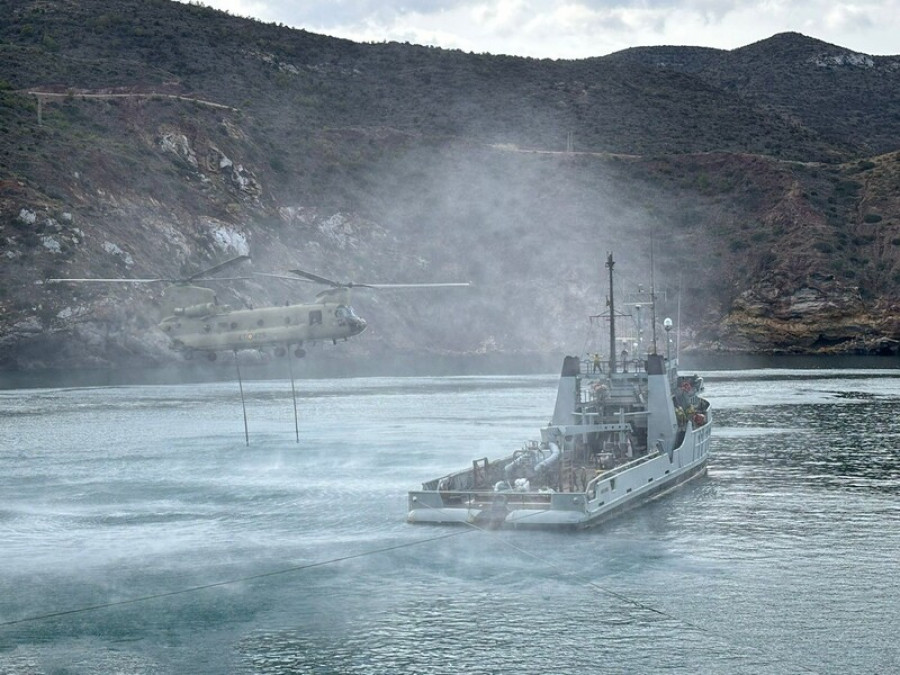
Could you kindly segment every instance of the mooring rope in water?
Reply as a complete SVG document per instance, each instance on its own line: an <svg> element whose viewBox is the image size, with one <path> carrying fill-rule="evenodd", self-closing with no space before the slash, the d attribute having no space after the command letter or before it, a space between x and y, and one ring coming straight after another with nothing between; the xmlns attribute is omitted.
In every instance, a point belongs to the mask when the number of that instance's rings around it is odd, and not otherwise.
<svg viewBox="0 0 900 675"><path fill-rule="evenodd" d="M205 590L278 576L403 549L475 532L490 534L494 531L471 522L465 522L467 528L436 536L311 563L303 564L243 577L123 600L64 610L7 621L0 622L0 628L84 613L115 607L146 602L158 599L199 592ZM657 614L701 633L715 637L727 644L754 651L768 659L777 656L759 647L741 644L728 635L722 634L601 585L585 577L582 573L569 571L553 561L501 538L501 543L514 550L555 569L565 575L582 581L591 588L638 608ZM821 672L793 660L794 665L805 672L814 673Z"/></svg>
<svg viewBox="0 0 900 675"><path fill-rule="evenodd" d="M84 613L115 607L146 602L158 599L199 592L205 590L288 574L412 547L475 532L491 534L497 530L480 526L473 522L464 522L467 528L436 536L348 555L232 579L128 599L65 610L0 622L0 628ZM591 588L645 611L651 612L701 633L717 638L727 644L753 651L767 658L773 658L777 655L758 647L742 644L729 635L720 633L604 586L586 577L581 572L573 572L546 557L537 554L502 538L500 543L520 553L555 569L565 576L580 580ZM819 671L792 659L793 665L808 673L819 673Z"/></svg>
<svg viewBox="0 0 900 675"><path fill-rule="evenodd" d="M457 531L428 538L380 548L321 561L304 564L258 574L171 591L158 593L129 599L58 611L7 621L0 621L0 627L4 627L94 611L114 607L140 603L162 598L187 594L220 587L282 575L356 559L411 547L465 534L473 530L459 530Z"/></svg>
<svg viewBox="0 0 900 675"><path fill-rule="evenodd" d="M563 575L580 580L594 590L601 592L640 609L651 612L678 623L700 633L717 638L726 644L753 651L767 659L784 658L769 651L755 646L743 644L727 634L720 633L621 593L606 587L586 577L581 573L568 570L549 559L501 538L501 543L516 551L532 558L557 570ZM803 671L810 673L819 673L820 671L807 666L792 659L792 664ZM490 533L489 529L481 527L474 523L466 522L469 527L476 531Z"/></svg>

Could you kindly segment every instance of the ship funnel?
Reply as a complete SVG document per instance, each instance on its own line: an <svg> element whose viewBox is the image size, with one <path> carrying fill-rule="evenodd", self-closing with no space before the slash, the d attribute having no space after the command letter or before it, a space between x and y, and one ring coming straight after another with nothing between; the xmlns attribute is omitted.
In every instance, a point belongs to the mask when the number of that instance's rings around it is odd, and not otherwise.
<svg viewBox="0 0 900 675"><path fill-rule="evenodd" d="M648 420L648 448L659 447L661 451L669 453L673 450L678 429L678 425L663 356L656 354L648 354L647 361L648 387L648 410L653 411Z"/></svg>
<svg viewBox="0 0 900 675"><path fill-rule="evenodd" d="M551 423L558 426L575 424L575 406L577 381L580 374L580 362L578 358L573 356L565 356L558 386L556 403Z"/></svg>

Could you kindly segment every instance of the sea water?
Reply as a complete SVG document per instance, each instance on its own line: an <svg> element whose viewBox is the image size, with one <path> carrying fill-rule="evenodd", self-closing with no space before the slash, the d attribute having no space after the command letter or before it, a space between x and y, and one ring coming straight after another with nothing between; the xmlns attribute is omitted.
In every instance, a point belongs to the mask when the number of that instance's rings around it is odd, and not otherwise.
<svg viewBox="0 0 900 675"><path fill-rule="evenodd" d="M900 673L900 370L750 370L702 372L716 423L708 476L595 530L580 532L485 531L468 527L411 526L406 523L406 492L483 457L497 459L516 450L548 422L555 396L556 376L333 379L296 382L296 418L290 380L245 381L246 431L238 383L9 390L0 393L0 674L147 673L724 673Z"/></svg>

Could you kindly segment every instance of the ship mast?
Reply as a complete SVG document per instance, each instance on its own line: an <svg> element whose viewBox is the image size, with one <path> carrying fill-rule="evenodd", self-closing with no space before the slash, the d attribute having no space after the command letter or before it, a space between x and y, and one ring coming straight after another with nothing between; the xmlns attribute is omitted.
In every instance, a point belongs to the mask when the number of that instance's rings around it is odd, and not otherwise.
<svg viewBox="0 0 900 675"><path fill-rule="evenodd" d="M613 284L613 270L614 264L612 253L608 253L606 265L609 270L609 301L610 323L610 346L609 369L610 374L616 373L616 347L615 324L615 314Z"/></svg>
<svg viewBox="0 0 900 675"><path fill-rule="evenodd" d="M658 354L657 341L657 329L656 306L655 279L654 248L654 242L651 236L651 248L650 252L651 266L651 300L652 326L653 354Z"/></svg>

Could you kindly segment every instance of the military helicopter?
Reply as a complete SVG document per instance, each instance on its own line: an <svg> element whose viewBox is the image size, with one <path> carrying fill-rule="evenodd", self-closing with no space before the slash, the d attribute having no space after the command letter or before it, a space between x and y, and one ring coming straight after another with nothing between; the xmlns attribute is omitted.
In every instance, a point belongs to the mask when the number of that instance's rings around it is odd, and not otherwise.
<svg viewBox="0 0 900 675"><path fill-rule="evenodd" d="M398 284L373 284L335 281L300 269L289 270L294 276L266 273L255 273L260 276L320 283L330 287L318 293L314 303L237 310L218 303L215 292L195 283L230 281L249 277L221 278L210 275L250 258L244 254L182 279L82 279L64 278L48 279L49 282L158 283L170 283L163 293L163 316L158 326L170 339L174 349L190 359L198 352L204 353L213 362L220 351L261 350L271 346L276 356L284 356L292 347L297 358L306 356L305 344L328 340L334 343L359 334L365 330L367 322L356 314L350 303L350 292L353 287L371 288L468 287L469 282Z"/></svg>
<svg viewBox="0 0 900 675"><path fill-rule="evenodd" d="M330 340L334 343L359 334L367 328L367 321L356 314L351 304L351 288L383 289L436 288L447 287L469 287L469 282L459 282L383 284L336 281L301 269L288 270L293 276L269 273L254 273L258 276L296 281L308 281L329 286L316 295L316 303L267 308L263 310L244 310L257 314L265 312L265 316L260 315L255 332L252 336L248 333L244 348L261 344L275 344L275 356L283 356L287 347L297 345L294 354L301 359L305 354L302 343Z"/></svg>
<svg viewBox="0 0 900 675"><path fill-rule="evenodd" d="M316 296L316 302L309 304L290 304L254 309L233 310L226 305L219 304L214 290L195 284L249 279L245 277L226 278L209 276L230 266L251 259L246 255L241 255L184 278L122 279L78 278L57 278L45 280L51 283L169 283L163 292L161 330L171 339L172 347L189 359L197 352L204 352L211 361L216 360L218 351L260 350L271 346L276 356L284 356L291 347L298 358L306 355L304 344L327 340L335 342L360 334L367 326L367 322L356 314L350 303L351 289L355 287L375 289L455 287L469 287L469 282L397 284L368 284L336 281L300 269L290 270L292 276L257 272L255 276L312 282L329 286ZM245 441L249 446L249 433L239 359L235 358L243 411ZM300 437L293 369L289 367L294 410L295 435L299 443Z"/></svg>

